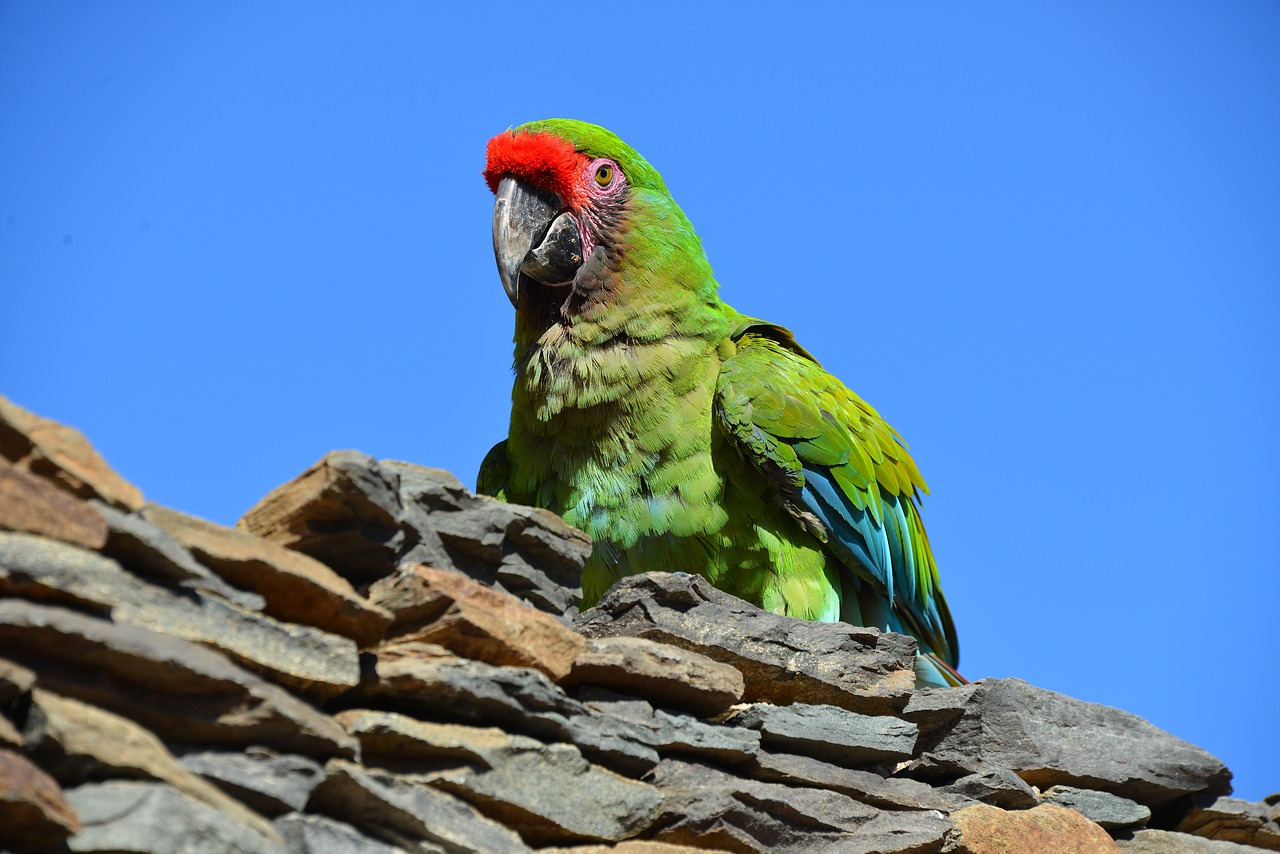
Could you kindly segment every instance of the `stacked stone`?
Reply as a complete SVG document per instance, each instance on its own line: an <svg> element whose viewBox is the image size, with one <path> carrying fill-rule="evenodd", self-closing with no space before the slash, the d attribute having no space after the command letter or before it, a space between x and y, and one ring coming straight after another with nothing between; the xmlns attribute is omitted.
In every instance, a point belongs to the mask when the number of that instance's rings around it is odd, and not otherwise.
<svg viewBox="0 0 1280 854"><path fill-rule="evenodd" d="M767 613L681 573L637 575L617 585L594 608L579 615L577 580L591 543L552 514L474 496L445 471L337 452L260 501L233 530L146 502L75 432L0 400L0 851L617 852L660 854L687 851L973 852L1006 851L1242 852L1280 849L1280 798L1257 804L1230 798L1230 773L1212 756L1125 712L1071 699L1012 679L915 692L911 638L848 625L811 623Z"/></svg>

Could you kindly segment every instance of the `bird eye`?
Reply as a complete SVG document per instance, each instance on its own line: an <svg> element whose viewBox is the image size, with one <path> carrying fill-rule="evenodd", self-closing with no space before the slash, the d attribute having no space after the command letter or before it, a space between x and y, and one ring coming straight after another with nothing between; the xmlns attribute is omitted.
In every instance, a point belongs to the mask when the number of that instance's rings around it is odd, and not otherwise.
<svg viewBox="0 0 1280 854"><path fill-rule="evenodd" d="M607 186L612 182L614 171L612 164L603 163L596 169L594 177L597 185L603 188Z"/></svg>

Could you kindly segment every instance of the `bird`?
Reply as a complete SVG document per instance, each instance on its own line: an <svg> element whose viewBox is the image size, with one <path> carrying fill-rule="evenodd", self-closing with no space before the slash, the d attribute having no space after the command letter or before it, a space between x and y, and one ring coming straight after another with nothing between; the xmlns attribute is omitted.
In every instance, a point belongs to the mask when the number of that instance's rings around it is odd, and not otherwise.
<svg viewBox="0 0 1280 854"><path fill-rule="evenodd" d="M494 197L492 237L499 278L515 312L513 389L508 436L484 456L476 490L503 500L549 509L593 538L593 547L582 574L583 606L589 606L622 577L649 571L689 572L766 610L809 620L842 622L908 634L917 640L917 686L960 685L958 637L919 511L927 487L900 436L873 408L822 367L785 327L741 314L724 302L700 238L655 168L611 131L583 121L559 118L528 122L489 139L483 176Z"/></svg>

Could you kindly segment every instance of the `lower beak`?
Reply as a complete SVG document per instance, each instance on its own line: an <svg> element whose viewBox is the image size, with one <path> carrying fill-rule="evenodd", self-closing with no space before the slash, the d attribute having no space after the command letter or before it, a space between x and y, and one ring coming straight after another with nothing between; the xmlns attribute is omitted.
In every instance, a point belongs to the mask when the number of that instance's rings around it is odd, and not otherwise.
<svg viewBox="0 0 1280 854"><path fill-rule="evenodd" d="M509 176L501 178L496 194L493 218L493 245L499 273L505 291L513 305L517 305L521 278L525 277L546 286L564 286L571 282L582 263L581 239L576 221L569 212L563 210L556 195Z"/></svg>

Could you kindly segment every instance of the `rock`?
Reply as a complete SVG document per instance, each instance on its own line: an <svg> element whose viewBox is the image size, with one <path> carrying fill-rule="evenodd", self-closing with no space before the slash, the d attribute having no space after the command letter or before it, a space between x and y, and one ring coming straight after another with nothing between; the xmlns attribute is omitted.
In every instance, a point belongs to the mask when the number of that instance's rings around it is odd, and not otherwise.
<svg viewBox="0 0 1280 854"><path fill-rule="evenodd" d="M21 750L25 748L25 739L15 726L13 722L7 717L0 715L0 748L14 748Z"/></svg>
<svg viewBox="0 0 1280 854"><path fill-rule="evenodd" d="M5 829L4 846L18 852L40 852L52 850L67 837L81 829L80 820L53 778L21 755L11 750L0 748L0 827Z"/></svg>
<svg viewBox="0 0 1280 854"><path fill-rule="evenodd" d="M1118 851L1115 842L1103 829L1075 811L1049 804L1041 805L1029 810L1010 812L985 804L977 804L952 813L951 818L955 828L943 850L945 854L1008 854L1012 852L1052 852L1056 854L1104 854Z"/></svg>
<svg viewBox="0 0 1280 854"><path fill-rule="evenodd" d="M362 646L372 645L382 638L391 621L391 614L358 596L349 582L319 561L248 534L153 504L147 504L143 514L146 520L160 527L229 583L262 595L266 613L279 619L317 627L352 639Z"/></svg>
<svg viewBox="0 0 1280 854"><path fill-rule="evenodd" d="M580 694L587 707L607 718L621 719L635 725L632 736L662 756L681 756L727 765L731 765L750 759L759 750L760 734L754 730L703 722L685 713L671 713L654 707L646 700L628 698L600 689L587 689Z"/></svg>
<svg viewBox="0 0 1280 854"><path fill-rule="evenodd" d="M106 524L93 508L47 481L0 460L0 529L36 534L91 549L101 548L107 539Z"/></svg>
<svg viewBox="0 0 1280 854"><path fill-rule="evenodd" d="M577 619L576 626L587 637L640 636L691 650L737 668L745 678L744 700L785 705L797 702L832 705L868 714L895 714L904 708L915 685L914 665L915 641L908 637L842 623L813 622L770 613L714 588L702 578L685 574L647 573L624 578L608 590L597 605Z"/></svg>
<svg viewBox="0 0 1280 854"><path fill-rule="evenodd" d="M362 711L340 712L339 719L361 742L364 761L411 772L419 759L453 766L419 775L425 780L469 802L486 815L516 830L526 842L537 845L584 839L613 842L638 834L652 822L662 798L652 786L625 778L587 762L575 747L564 744L545 744L528 737L508 734L498 729L427 723L393 713Z"/></svg>
<svg viewBox="0 0 1280 854"><path fill-rule="evenodd" d="M935 741L935 735L944 733L962 717L972 695L980 683L971 683L962 686L942 688L922 688L913 693L901 716L906 720L916 724L919 729L919 747L931 746Z"/></svg>
<svg viewBox="0 0 1280 854"><path fill-rule="evenodd" d="M17 703L30 693L35 684L36 677L33 671L8 659L0 658L0 712L12 713Z"/></svg>
<svg viewBox="0 0 1280 854"><path fill-rule="evenodd" d="M742 699L745 685L741 672L731 665L721 663L697 652L639 637L605 637L588 640L574 662L571 672L561 683L566 687L586 685L604 687L621 693L650 698L658 704L687 710L704 717L720 714Z"/></svg>
<svg viewBox="0 0 1280 854"><path fill-rule="evenodd" d="M1207 838L1280 851L1280 827L1271 815L1267 804L1228 797L1211 798L1203 796L1194 800L1191 808L1174 829L1179 832Z"/></svg>
<svg viewBox="0 0 1280 854"><path fill-rule="evenodd" d="M575 614L581 593L578 579L592 548L588 537L548 511L514 505L470 493L450 473L396 461L379 461L354 451L331 452L295 480L274 490L239 521L239 528L338 567L355 583L367 584L394 572L401 563L419 563L442 569L455 569L489 586L505 590L541 610L557 615Z"/></svg>
<svg viewBox="0 0 1280 854"><path fill-rule="evenodd" d="M884 854L937 851L952 823L934 811L882 811L836 792L741 779L716 769L666 758L654 772L654 782L664 794L663 807L649 836L658 841L687 846L721 848L737 852L860 852Z"/></svg>
<svg viewBox="0 0 1280 854"><path fill-rule="evenodd" d="M233 851L239 854L284 854L279 835L267 824L268 837L164 783L115 780L106 782L85 784L67 792L67 799L81 817L83 828L66 841L70 851L96 852L100 851L143 852L150 854L222 854Z"/></svg>
<svg viewBox="0 0 1280 854"><path fill-rule="evenodd" d="M1258 854L1259 849L1231 842L1211 840L1202 837L1167 831L1152 829L1143 829L1128 835L1117 837L1116 843L1117 849L1125 854Z"/></svg>
<svg viewBox="0 0 1280 854"><path fill-rule="evenodd" d="M228 661L223 655L192 643L125 624L115 624L64 609L17 600L0 600L0 645L13 660L38 672L42 687L115 712L140 723L163 738L217 745L261 744L323 758L353 755L356 745L335 721L275 686Z"/></svg>
<svg viewBox="0 0 1280 854"><path fill-rule="evenodd" d="M1075 810L1108 831L1126 828L1137 828L1145 825L1152 816L1148 808L1129 799L1103 792L1059 785L1052 787L1041 795L1040 801Z"/></svg>
<svg viewBox="0 0 1280 854"><path fill-rule="evenodd" d="M348 825L323 816L291 812L274 820L274 825L284 840L286 849L292 854L407 854L406 849L380 842L363 835Z"/></svg>
<svg viewBox="0 0 1280 854"><path fill-rule="evenodd" d="M45 478L81 499L98 498L113 506L128 510L138 510L144 502L138 489L121 478L105 461L79 431L33 414L0 395L0 455L20 469Z"/></svg>
<svg viewBox="0 0 1280 854"><path fill-rule="evenodd" d="M113 620L204 644L231 655L237 661L281 683L324 700L344 692L359 681L359 665L355 645L351 640L306 626L287 625L194 590L182 595L141 581L107 557L75 547L26 534L0 533L0 592L109 612Z"/></svg>
<svg viewBox="0 0 1280 854"><path fill-rule="evenodd" d="M726 849L684 846L644 840L628 840L620 843L608 845L586 845L567 847L552 847L539 849L539 854L728 854Z"/></svg>
<svg viewBox="0 0 1280 854"><path fill-rule="evenodd" d="M238 800L265 815L272 817L304 808L312 790L324 777L323 768L316 762L298 755L281 755L259 747L249 747L243 752L202 751L184 754L180 760L186 769L202 776Z"/></svg>
<svg viewBox="0 0 1280 854"><path fill-rule="evenodd" d="M90 781L122 777L166 782L183 793L199 800L270 839L276 836L268 823L240 803L185 769L155 736L131 721L96 707L36 688L25 733L30 756L65 786L74 786Z"/></svg>
<svg viewBox="0 0 1280 854"><path fill-rule="evenodd" d="M1044 789L1054 785L1070 785L1118 794L1155 809L1183 796L1199 793L1218 794L1228 792L1231 773L1212 755L1167 733L1127 712L1070 698L1014 679L978 681L963 703L963 714L904 774L927 780L944 780L966 773L984 773L994 768L1009 768L1029 784Z"/></svg>
<svg viewBox="0 0 1280 854"><path fill-rule="evenodd" d="M412 851L447 851L454 854L516 854L530 851L517 834L483 816L468 804L446 793L422 784L409 782L389 773L364 770L350 762L332 759L326 767L326 779L313 791L308 808L348 822L374 837Z"/></svg>
<svg viewBox="0 0 1280 854"><path fill-rule="evenodd" d="M910 779L886 778L872 772L845 768L807 756L759 751L748 764L734 768L735 773L764 781L796 786L826 789L844 794L869 805L889 810L934 810L946 812L971 804L968 798L936 791L926 784Z"/></svg>
<svg viewBox="0 0 1280 854"><path fill-rule="evenodd" d="M457 572L432 568L418 564L405 564L399 571L375 583L370 589L370 599L396 616L390 633L397 639L437 643L460 656L492 664L536 668L557 682L566 676L586 641L553 616L531 607L507 592L485 586Z"/></svg>
<svg viewBox="0 0 1280 854"><path fill-rule="evenodd" d="M886 762L910 760L916 743L917 729L915 725L892 717L863 715L834 706L801 704L780 707L766 704L756 704L745 708L729 720L733 724L760 731L763 743L768 747L815 757L842 766L862 766Z"/></svg>
<svg viewBox="0 0 1280 854"><path fill-rule="evenodd" d="M1003 768L995 768L983 773L976 773L963 777L948 785L941 787L942 791L1008 810L1030 809L1038 805L1040 801L1032 787L1010 770ZM1071 808L1072 804L1059 804Z"/></svg>

